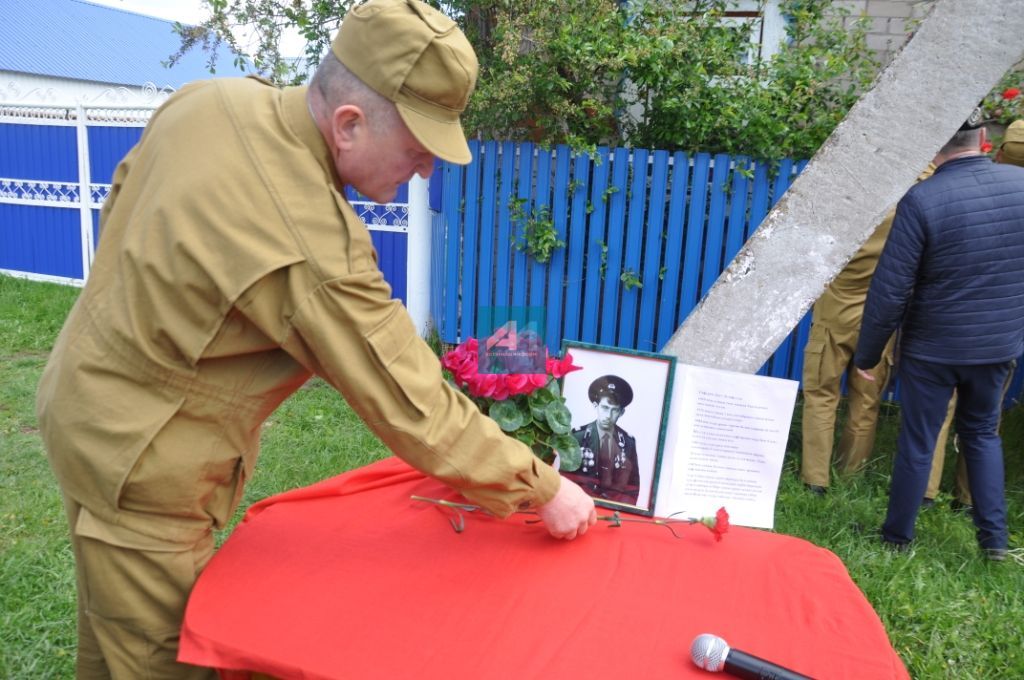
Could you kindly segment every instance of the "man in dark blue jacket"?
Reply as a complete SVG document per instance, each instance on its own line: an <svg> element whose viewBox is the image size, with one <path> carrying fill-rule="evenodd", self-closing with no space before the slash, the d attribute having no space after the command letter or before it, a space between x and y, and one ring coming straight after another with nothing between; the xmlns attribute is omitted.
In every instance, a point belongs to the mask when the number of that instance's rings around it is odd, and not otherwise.
<svg viewBox="0 0 1024 680"><path fill-rule="evenodd" d="M877 364L890 334L899 327L899 364L901 419L886 519L882 527L882 540L896 549L905 549L914 537L915 520L927 484L934 445L954 389L959 396L954 422L967 466L978 542L987 558L1005 560L1008 540L1002 447L998 431L1002 389L1014 360L1024 351L1024 168L993 163L979 151L987 136L977 116L973 116L937 154L935 176L912 187L898 205L893 227L870 286L854 363L864 377Z"/></svg>

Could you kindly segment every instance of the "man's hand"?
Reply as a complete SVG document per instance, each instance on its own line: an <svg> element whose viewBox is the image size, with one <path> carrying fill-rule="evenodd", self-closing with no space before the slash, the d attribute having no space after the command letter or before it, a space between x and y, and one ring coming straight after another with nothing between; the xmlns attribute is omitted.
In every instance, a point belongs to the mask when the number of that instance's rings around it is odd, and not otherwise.
<svg viewBox="0 0 1024 680"><path fill-rule="evenodd" d="M875 382L875 376L869 372L863 369L857 368L857 373L864 379L871 382Z"/></svg>
<svg viewBox="0 0 1024 680"><path fill-rule="evenodd" d="M568 540L581 536L598 520L593 500L575 483L563 477L558 491L553 499L536 510L552 537Z"/></svg>

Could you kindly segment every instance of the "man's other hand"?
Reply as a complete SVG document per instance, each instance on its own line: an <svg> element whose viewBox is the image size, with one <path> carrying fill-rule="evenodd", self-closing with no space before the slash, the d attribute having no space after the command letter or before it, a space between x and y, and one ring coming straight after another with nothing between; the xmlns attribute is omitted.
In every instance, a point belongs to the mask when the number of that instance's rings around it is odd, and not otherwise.
<svg viewBox="0 0 1024 680"><path fill-rule="evenodd" d="M583 535L598 520L593 500L575 483L563 477L559 489L554 498L546 504L538 508L537 512L551 535L556 538L571 540Z"/></svg>

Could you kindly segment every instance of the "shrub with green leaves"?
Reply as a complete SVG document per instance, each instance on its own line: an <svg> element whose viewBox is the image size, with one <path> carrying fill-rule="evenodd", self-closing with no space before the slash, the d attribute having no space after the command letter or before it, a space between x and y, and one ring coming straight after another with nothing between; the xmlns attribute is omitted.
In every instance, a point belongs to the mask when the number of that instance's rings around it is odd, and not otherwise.
<svg viewBox="0 0 1024 680"><path fill-rule="evenodd" d="M458 21L478 54L481 76L463 120L468 135L485 139L530 140L548 145L564 143L581 149L602 145L739 154L761 159L810 158L877 74L879 68L865 39L869 17L863 16L851 21L846 4L820 0L779 0L779 9L786 20L786 39L775 54L766 57L752 47L750 24L727 14L741 8L736 0L455 0L430 2ZM183 51L224 44L253 63L258 70L283 85L305 82L308 70L281 55L278 45L283 31L296 28L306 41L305 62L315 66L354 0L302 3L285 0L206 0L211 16L196 27L179 26ZM1018 68L985 99L1002 123L1021 112L1001 97L1008 87L1020 87L1023 75ZM255 48L245 51L235 35L253 35Z"/></svg>

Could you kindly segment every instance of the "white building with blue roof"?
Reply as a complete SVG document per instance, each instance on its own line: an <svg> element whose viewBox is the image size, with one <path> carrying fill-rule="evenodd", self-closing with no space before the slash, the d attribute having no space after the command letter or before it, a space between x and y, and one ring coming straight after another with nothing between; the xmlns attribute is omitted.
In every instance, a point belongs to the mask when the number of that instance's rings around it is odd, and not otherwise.
<svg viewBox="0 0 1024 680"><path fill-rule="evenodd" d="M172 68L164 65L180 46L182 40L173 30L174 22L80 0L3 0L3 18L0 22L0 101L26 103L157 104L184 84L196 80L242 74L225 48L217 62L217 74L211 74L207 66L209 55L198 49L187 52Z"/></svg>

